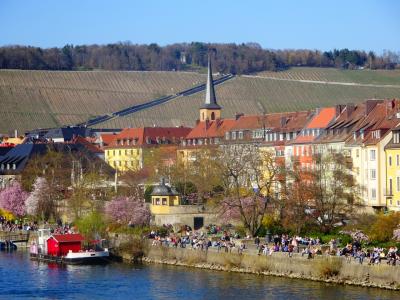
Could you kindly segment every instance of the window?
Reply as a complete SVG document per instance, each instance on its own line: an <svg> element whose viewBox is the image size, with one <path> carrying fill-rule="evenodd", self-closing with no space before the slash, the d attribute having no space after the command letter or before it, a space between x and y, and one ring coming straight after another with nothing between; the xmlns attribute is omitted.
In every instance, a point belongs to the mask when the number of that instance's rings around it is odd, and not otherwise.
<svg viewBox="0 0 400 300"><path fill-rule="evenodd" d="M376 178L376 170L375 169L371 169L371 180L375 180Z"/></svg>
<svg viewBox="0 0 400 300"><path fill-rule="evenodd" d="M160 198L156 198L156 205L160 205Z"/></svg>
<svg viewBox="0 0 400 300"><path fill-rule="evenodd" d="M359 149L356 149L356 157L359 158Z"/></svg>
<svg viewBox="0 0 400 300"><path fill-rule="evenodd" d="M396 165L399 166L400 164L400 159L399 155L396 155Z"/></svg>
<svg viewBox="0 0 400 300"><path fill-rule="evenodd" d="M232 138L232 140L235 140L236 138L236 132L233 131L231 134Z"/></svg>
<svg viewBox="0 0 400 300"><path fill-rule="evenodd" d="M396 191L399 192L400 192L400 177L397 177L396 180Z"/></svg>
<svg viewBox="0 0 400 300"><path fill-rule="evenodd" d="M121 155L121 150L119 150L119 155Z"/></svg>
<svg viewBox="0 0 400 300"><path fill-rule="evenodd" d="M373 161L376 159L376 150L370 150L370 160Z"/></svg>
<svg viewBox="0 0 400 300"><path fill-rule="evenodd" d="M374 130L372 134L373 138L378 139L380 138L380 130Z"/></svg>
<svg viewBox="0 0 400 300"><path fill-rule="evenodd" d="M238 137L239 139L243 139L243 132L241 131L238 132Z"/></svg>
<svg viewBox="0 0 400 300"><path fill-rule="evenodd" d="M388 186L389 190L389 195L393 195L392 184L392 178L390 178L389 181L389 188Z"/></svg>
<svg viewBox="0 0 400 300"><path fill-rule="evenodd" d="M129 150L125 150L125 155L128 155L129 154Z"/></svg>
<svg viewBox="0 0 400 300"><path fill-rule="evenodd" d="M113 154L115 157L115 150L113 150Z"/></svg>
<svg viewBox="0 0 400 300"><path fill-rule="evenodd" d="M388 158L388 162L389 166L392 166L392 156L389 156Z"/></svg>
<svg viewBox="0 0 400 300"><path fill-rule="evenodd" d="M397 200L397 206L400 206L400 200Z"/></svg>
<svg viewBox="0 0 400 300"><path fill-rule="evenodd" d="M162 198L162 205L167 205L167 198Z"/></svg>
<svg viewBox="0 0 400 300"><path fill-rule="evenodd" d="M230 134L231 133L227 132L225 134L225 139L228 140L229 140Z"/></svg>
<svg viewBox="0 0 400 300"><path fill-rule="evenodd" d="M376 199L376 190L377 189L373 188L371 190L371 197L372 199Z"/></svg>
<svg viewBox="0 0 400 300"><path fill-rule="evenodd" d="M393 142L397 144L400 143L400 132L395 132L393 138Z"/></svg>

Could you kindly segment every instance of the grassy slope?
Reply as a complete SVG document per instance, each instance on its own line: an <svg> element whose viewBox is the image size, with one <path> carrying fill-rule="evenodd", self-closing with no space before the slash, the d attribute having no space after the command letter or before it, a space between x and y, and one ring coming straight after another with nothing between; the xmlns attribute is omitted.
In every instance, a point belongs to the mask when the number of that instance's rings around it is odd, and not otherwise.
<svg viewBox="0 0 400 300"><path fill-rule="evenodd" d="M342 70L331 68L318 68L296 67L287 71L277 72L263 72L256 75L278 78L301 80L331 81L340 82L351 82L365 84L399 85L400 85L400 70Z"/></svg>
<svg viewBox="0 0 400 300"><path fill-rule="evenodd" d="M73 124L84 121L91 117L104 114L125 108L129 106L145 102L156 97L175 93L204 81L205 76L194 73L146 72L108 72L104 71L92 72L69 72L0 70L0 133L6 133L15 129L22 131L35 128L53 127L62 124Z"/></svg>
<svg viewBox="0 0 400 300"><path fill-rule="evenodd" d="M216 87L216 92L219 103L223 106L223 117L233 117L236 112L243 112L247 114L261 113L263 104L268 112L274 112L304 110L313 108L338 104L354 103L363 101L369 98L400 98L400 88L388 87L377 87L330 85L318 83L308 83L292 81L280 81L262 78L238 77ZM129 116L112 120L102 124L98 127L119 127L149 125L155 124L162 125L194 125L194 120L198 119L198 108L204 100L204 92L193 96L177 99L169 103Z"/></svg>
<svg viewBox="0 0 400 300"><path fill-rule="evenodd" d="M128 106L144 102L162 95L171 94L204 81L205 76L194 73L162 72L61 72L0 70L0 133L6 133L16 128L22 131L35 128L56 126L62 124L72 124L84 121L90 117L118 110ZM286 81L254 77L238 77L216 87L217 97L223 108L223 117L232 117L237 111L249 114L261 113L261 102L268 112L290 111L301 110L341 103L359 102L369 98L387 98L400 97L400 71L342 71L334 69L302 68L295 68L288 71L275 73L267 72L258 75L294 79L293 81ZM163 105L140 112L133 115L115 119L97 126L106 128L151 125L175 126L181 124L193 126L198 116L198 108L204 100L204 93L187 97L179 98ZM356 82L364 84L382 84L399 85L398 87L377 87L350 85L336 85L294 81L303 80L347 82Z"/></svg>

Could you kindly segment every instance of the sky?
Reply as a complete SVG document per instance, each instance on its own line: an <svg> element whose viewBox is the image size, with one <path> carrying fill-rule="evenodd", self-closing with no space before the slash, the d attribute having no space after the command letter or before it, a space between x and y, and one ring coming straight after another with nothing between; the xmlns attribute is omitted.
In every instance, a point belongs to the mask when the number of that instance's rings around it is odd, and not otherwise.
<svg viewBox="0 0 400 300"><path fill-rule="evenodd" d="M268 49L307 49L330 50L337 48L357 49L382 53L383 50L400 51L400 1L394 0L319 0L277 0L273 1L205 0L158 0L129 0L63 0L0 0L0 46L11 45L26 45L44 47L61 47L67 44L79 45L86 44L104 44L129 41L134 44L142 44L157 43L161 45L193 41L223 43L238 43L255 42Z"/></svg>

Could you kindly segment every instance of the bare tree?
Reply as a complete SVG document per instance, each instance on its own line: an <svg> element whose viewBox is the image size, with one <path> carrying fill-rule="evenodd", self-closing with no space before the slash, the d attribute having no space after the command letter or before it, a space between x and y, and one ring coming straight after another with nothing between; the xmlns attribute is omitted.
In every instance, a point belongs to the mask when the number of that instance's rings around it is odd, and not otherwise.
<svg viewBox="0 0 400 300"><path fill-rule="evenodd" d="M267 151L260 151L257 145L246 144L248 145L232 145L224 147L219 161L226 193L224 198L219 203L221 215L227 222L240 221L252 236L257 235L262 225L262 221L269 208L273 209L273 204L276 200L276 192L279 187L278 180L278 175L281 171L280 166L275 163L274 153Z"/></svg>

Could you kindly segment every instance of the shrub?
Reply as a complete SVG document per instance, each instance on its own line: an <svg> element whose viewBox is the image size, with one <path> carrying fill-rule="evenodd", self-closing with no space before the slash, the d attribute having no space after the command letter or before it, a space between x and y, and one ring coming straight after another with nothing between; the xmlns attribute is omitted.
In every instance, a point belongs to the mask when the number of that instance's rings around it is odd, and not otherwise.
<svg viewBox="0 0 400 300"><path fill-rule="evenodd" d="M84 235L84 236L87 241L99 239L100 237L104 237L105 233L106 225L105 223L102 215L96 212L93 212L88 215L82 218L77 220L75 223L80 233Z"/></svg>
<svg viewBox="0 0 400 300"><path fill-rule="evenodd" d="M139 260L143 257L145 250L145 244L143 240L139 238L134 238L122 244L121 244L118 249L119 251L123 252L127 252L133 255L134 260Z"/></svg>
<svg viewBox="0 0 400 300"><path fill-rule="evenodd" d="M386 242L390 241L393 237L393 232L397 227L400 223L400 212L394 212L386 215L384 214L380 214L370 228L368 234L372 241L379 242Z"/></svg>

